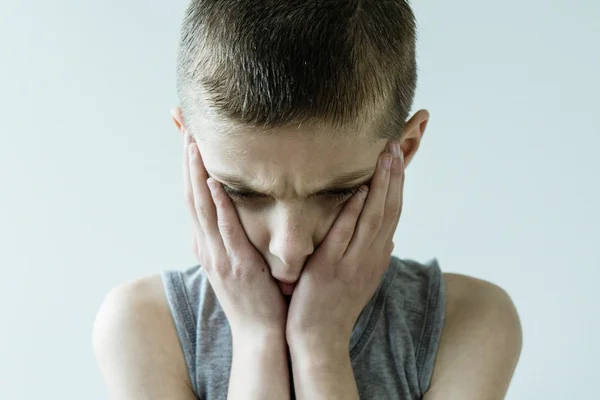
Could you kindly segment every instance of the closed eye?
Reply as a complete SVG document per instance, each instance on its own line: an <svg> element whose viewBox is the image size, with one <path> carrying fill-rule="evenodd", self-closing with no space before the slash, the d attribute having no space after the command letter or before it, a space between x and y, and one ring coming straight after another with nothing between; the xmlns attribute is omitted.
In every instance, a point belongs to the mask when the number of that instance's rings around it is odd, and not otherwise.
<svg viewBox="0 0 600 400"><path fill-rule="evenodd" d="M264 195L256 192L248 191L241 191L237 190L223 184L223 188L225 192L226 192L228 196L235 200L250 199L263 198L268 197Z"/></svg>
<svg viewBox="0 0 600 400"><path fill-rule="evenodd" d="M328 197L336 200L342 202L346 200L359 191L362 184L361 184L348 188L332 189L324 190L312 196L319 196ZM237 201L257 200L267 198L268 196L263 194L251 191L243 191L237 190L225 185L222 186L224 190L232 200Z"/></svg>
<svg viewBox="0 0 600 400"><path fill-rule="evenodd" d="M354 187L349 188L339 189L327 190L320 193L322 195L332 197L336 199L341 202L345 201L360 190L362 184Z"/></svg>

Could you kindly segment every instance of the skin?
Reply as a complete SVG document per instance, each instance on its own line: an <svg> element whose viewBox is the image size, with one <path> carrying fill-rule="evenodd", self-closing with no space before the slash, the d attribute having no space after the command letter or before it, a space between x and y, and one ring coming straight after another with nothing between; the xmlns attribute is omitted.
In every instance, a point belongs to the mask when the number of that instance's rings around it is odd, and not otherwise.
<svg viewBox="0 0 600 400"><path fill-rule="evenodd" d="M336 138L323 132L282 130L273 135L241 134L220 135L208 125L193 137L188 134L178 107L171 112L177 127L184 136L184 178L187 202L193 224L193 248L218 297L232 329L233 355L228 398L290 398L286 353L289 346L297 398L359 398L348 352L349 338L358 315L377 287L393 249L392 238L401 214L404 172L418 149L430 115L422 109L407 122L399 146L399 157L391 157L393 141L373 140L366 132ZM430 388L424 399L503 399L520 354L522 334L518 316L508 295L494 284L461 275L446 273L446 318ZM194 399L176 334L157 275L115 288L107 297L97 316L94 331L94 349L112 399L162 398L156 393L169 393L169 398ZM368 196L361 191L338 200L316 193L331 186L334 176L361 170L365 172L343 186L370 185ZM257 198L232 201L225 191L242 185L262 195ZM276 279L297 284L288 307ZM153 379L160 375L162 386L156 390ZM390 157L392 164L387 170L381 161ZM151 345L159 350L143 352ZM241 181L233 184L231 175Z"/></svg>
<svg viewBox="0 0 600 400"><path fill-rule="evenodd" d="M342 209L343 203L334 199L320 198L304 199L309 195L326 187L334 172L352 172L366 169L367 173L358 179L347 183L354 185L368 181L373 173L377 158L385 146L386 141L371 143L366 139L332 141L326 137L309 134L300 136L292 131L278 135L258 137L248 142L243 136L228 139L206 138L198 141L208 174L224 184L229 182L221 178L224 172L243 177L249 187L273 197L259 200L241 201L234 204L242 225L249 239L267 262L275 278L293 282L297 281L308 258L322 241ZM224 150L222 143L226 140L236 147L248 149L246 154L238 154Z"/></svg>

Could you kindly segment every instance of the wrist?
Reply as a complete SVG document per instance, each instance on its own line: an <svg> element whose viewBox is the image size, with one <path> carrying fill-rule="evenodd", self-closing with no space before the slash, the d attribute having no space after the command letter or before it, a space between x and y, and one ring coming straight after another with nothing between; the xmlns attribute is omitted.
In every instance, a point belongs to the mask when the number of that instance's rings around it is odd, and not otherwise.
<svg viewBox="0 0 600 400"><path fill-rule="evenodd" d="M344 337L324 337L320 335L303 335L290 338L287 343L289 347L291 359L295 362L320 365L329 363L333 360L340 360L349 357L349 340Z"/></svg>
<svg viewBox="0 0 600 400"><path fill-rule="evenodd" d="M287 357L287 346L284 335L276 332L261 331L252 333L245 332L241 335L232 335L233 343L231 367L228 394L227 399L289 399L290 387L288 362Z"/></svg>
<svg viewBox="0 0 600 400"><path fill-rule="evenodd" d="M286 340L289 346L305 349L325 350L330 349L348 348L351 334L344 334L337 330L336 331L330 330L327 334L321 331L294 331L286 330Z"/></svg>
<svg viewBox="0 0 600 400"><path fill-rule="evenodd" d="M286 344L285 335L283 332L276 330L245 330L238 332L232 332L232 340L233 344L237 344L252 348L260 348L274 344L282 343Z"/></svg>
<svg viewBox="0 0 600 400"><path fill-rule="evenodd" d="M296 398L346 399L359 399L349 348L349 335L333 336L328 336L316 334L308 335L294 336L292 341L288 343L290 351L292 370L295 383Z"/></svg>

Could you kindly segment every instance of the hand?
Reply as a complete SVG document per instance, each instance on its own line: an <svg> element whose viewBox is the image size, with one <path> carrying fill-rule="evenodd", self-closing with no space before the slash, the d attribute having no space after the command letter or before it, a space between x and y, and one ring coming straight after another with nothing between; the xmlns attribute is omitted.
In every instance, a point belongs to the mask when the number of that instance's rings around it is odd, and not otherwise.
<svg viewBox="0 0 600 400"><path fill-rule="evenodd" d="M388 265L393 247L392 239L401 213L404 178L404 165L402 153L392 159L391 154L384 150L380 156L367 196L366 190L359 191L348 201L324 240L317 250L310 256L293 293L288 314L286 329L287 342L291 346L296 343L322 344L327 348L335 345L347 351L352 330L361 312L375 292ZM382 165L386 158L393 160L390 170Z"/></svg>
<svg viewBox="0 0 600 400"><path fill-rule="evenodd" d="M219 182L209 177L204 165L197 144L186 131L184 135L184 181L186 199L193 223L194 235L194 252L204 270L229 322L234 340L241 337L249 338L278 336L284 338L287 311L287 305L263 257L249 241L231 201ZM213 191L209 189L208 185L214 186Z"/></svg>

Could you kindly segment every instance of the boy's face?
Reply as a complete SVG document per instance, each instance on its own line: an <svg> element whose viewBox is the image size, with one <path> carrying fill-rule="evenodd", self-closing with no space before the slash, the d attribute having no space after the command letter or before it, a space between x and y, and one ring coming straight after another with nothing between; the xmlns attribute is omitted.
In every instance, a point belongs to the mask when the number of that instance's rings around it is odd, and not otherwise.
<svg viewBox="0 0 600 400"><path fill-rule="evenodd" d="M197 142L208 174L223 184L225 190L229 192L243 227L250 241L262 255L269 266L273 277L279 280L294 282L298 279L307 260L323 240L352 193L347 191L371 180L378 157L388 143L386 139L373 140L363 135L352 134L339 138L325 132L317 132L291 128L268 134L249 133L233 135L209 134L210 128L205 128L208 132L198 132ZM429 115L425 111L416 114L422 121L418 125L407 123L407 129L413 128L414 132L405 132L401 145L407 165L416 151ZM180 112L177 108L173 116L178 127L182 130ZM247 193L251 197L237 197L238 192ZM341 180L344 175L354 175Z"/></svg>

